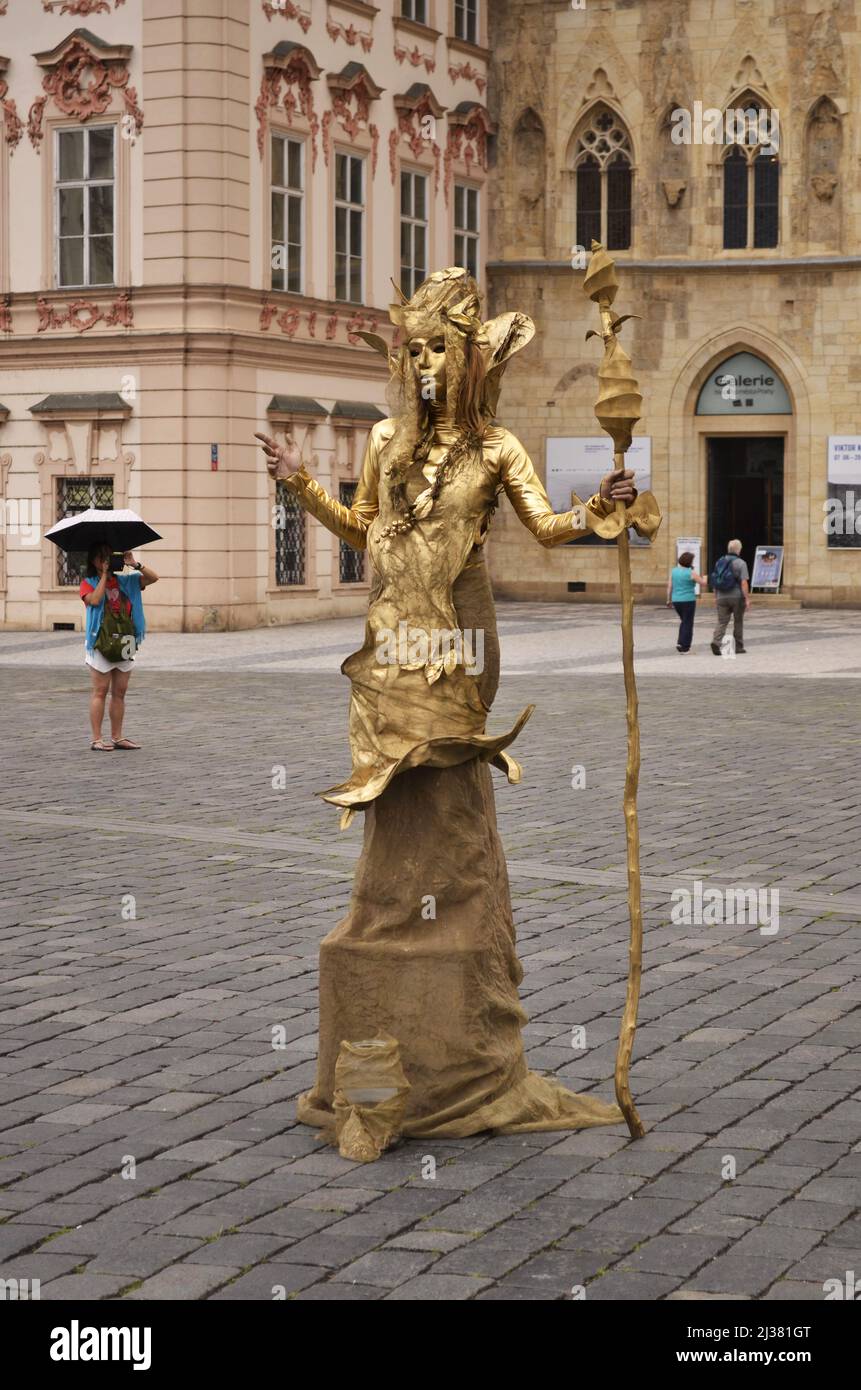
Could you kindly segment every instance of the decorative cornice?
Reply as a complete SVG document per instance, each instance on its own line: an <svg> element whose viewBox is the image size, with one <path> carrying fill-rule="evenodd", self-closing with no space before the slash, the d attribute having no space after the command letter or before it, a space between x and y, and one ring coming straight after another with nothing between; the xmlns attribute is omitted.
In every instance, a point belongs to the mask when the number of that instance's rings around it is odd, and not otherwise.
<svg viewBox="0 0 861 1390"><path fill-rule="evenodd" d="M454 36L448 36L446 42L449 52L460 53L468 57L474 57L486 63L491 60L491 50Z"/></svg>
<svg viewBox="0 0 861 1390"><path fill-rule="evenodd" d="M861 255L794 257L732 258L723 259L716 257L706 260L690 260L676 259L656 260L625 259L613 253L616 264L620 269L651 273L664 272L675 274L691 271L763 270L777 271L802 269L806 270L861 269ZM571 260L523 259L501 259L486 262L486 269L501 272L571 272Z"/></svg>
<svg viewBox="0 0 861 1390"><path fill-rule="evenodd" d="M434 44L442 36L441 32L427 25L404 16L393 15L392 20L394 28L396 32L400 30L424 38Z"/></svg>
<svg viewBox="0 0 861 1390"><path fill-rule="evenodd" d="M42 67L53 68L65 60L70 52L85 48L96 61L102 64L112 62L127 63L131 55L132 46L127 44L110 45L86 28L76 28L52 49L42 51L33 55L36 62Z"/></svg>
<svg viewBox="0 0 861 1390"><path fill-rule="evenodd" d="M41 417L62 419L77 418L128 418L132 412L131 404L118 392L90 392L88 393L53 393L29 408L30 413Z"/></svg>
<svg viewBox="0 0 861 1390"><path fill-rule="evenodd" d="M445 113L446 109L444 105L437 100L429 85L425 83L414 83L405 93L393 95L393 104L398 112L414 112L420 110L432 115L437 119L441 118Z"/></svg>
<svg viewBox="0 0 861 1390"><path fill-rule="evenodd" d="M266 408L266 414L291 416L300 415L306 418L326 419L328 413L325 407L312 398L298 396L274 395Z"/></svg>

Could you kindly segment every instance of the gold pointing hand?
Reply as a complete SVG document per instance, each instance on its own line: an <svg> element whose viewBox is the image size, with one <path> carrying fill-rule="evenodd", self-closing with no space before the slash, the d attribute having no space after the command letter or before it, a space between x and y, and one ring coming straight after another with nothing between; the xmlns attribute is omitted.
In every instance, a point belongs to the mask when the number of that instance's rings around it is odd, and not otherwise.
<svg viewBox="0 0 861 1390"><path fill-rule="evenodd" d="M287 480L300 470L302 463L301 453L292 436L287 436L283 446L271 437L262 433L255 433L254 437L261 441L266 459L266 466L271 478L279 480Z"/></svg>

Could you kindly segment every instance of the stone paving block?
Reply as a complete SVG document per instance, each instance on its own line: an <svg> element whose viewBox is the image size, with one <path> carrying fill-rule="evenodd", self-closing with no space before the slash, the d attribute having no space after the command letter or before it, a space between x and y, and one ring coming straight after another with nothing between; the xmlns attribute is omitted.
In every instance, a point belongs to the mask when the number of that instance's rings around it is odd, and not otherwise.
<svg viewBox="0 0 861 1390"><path fill-rule="evenodd" d="M651 1301L665 1297L681 1283L681 1277L651 1273L625 1272L613 1269L601 1277L590 1281L586 1287L586 1302L595 1301Z"/></svg>
<svg viewBox="0 0 861 1390"><path fill-rule="evenodd" d="M326 1277L331 1271L324 1268L298 1264L268 1263L258 1265L211 1295L214 1301L230 1301L255 1300L280 1301Z"/></svg>
<svg viewBox="0 0 861 1390"><path fill-rule="evenodd" d="M488 1278L469 1277L454 1274L438 1275L432 1272L420 1274L386 1294L386 1300L411 1301L465 1301L473 1298L492 1281Z"/></svg>
<svg viewBox="0 0 861 1390"><path fill-rule="evenodd" d="M46 1300L95 1301L113 1298L128 1282L126 1276L90 1274L86 1269L78 1274L72 1273L53 1279L41 1289L41 1299Z"/></svg>
<svg viewBox="0 0 861 1390"><path fill-rule="evenodd" d="M183 1262L163 1269L124 1295L124 1301L171 1300L196 1300L205 1298L239 1273L239 1268L219 1265L191 1266Z"/></svg>
<svg viewBox="0 0 861 1390"><path fill-rule="evenodd" d="M745 1293L759 1298L787 1268L792 1261L783 1255L738 1257L733 1251L716 1259L683 1284L685 1289L726 1294Z"/></svg>
<svg viewBox="0 0 861 1390"><path fill-rule="evenodd" d="M92 1273L124 1274L129 1276L129 1281L146 1278L169 1265L176 1262L200 1244L197 1239L169 1236L148 1235L136 1236L121 1245L101 1249L88 1261L88 1268Z"/></svg>
<svg viewBox="0 0 861 1390"><path fill-rule="evenodd" d="M334 1283L345 1282L371 1286L382 1289L391 1289L418 1275L437 1261L437 1256L433 1253L387 1247L369 1252L337 1272L332 1277Z"/></svg>

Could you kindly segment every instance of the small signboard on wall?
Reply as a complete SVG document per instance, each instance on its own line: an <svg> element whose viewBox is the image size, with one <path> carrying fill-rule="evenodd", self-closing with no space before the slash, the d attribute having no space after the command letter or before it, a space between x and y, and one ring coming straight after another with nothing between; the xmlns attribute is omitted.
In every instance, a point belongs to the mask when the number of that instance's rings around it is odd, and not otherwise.
<svg viewBox="0 0 861 1390"><path fill-rule="evenodd" d="M700 415L735 415L792 414L792 406L786 387L775 370L760 358L743 351L728 358L707 378L700 391L695 414Z"/></svg>
<svg viewBox="0 0 861 1390"><path fill-rule="evenodd" d="M554 512L570 511L572 490L585 503L598 489L602 477L613 470L613 442L607 435L585 437L548 437L546 444L546 490ZM636 436L625 456L625 468L635 471L634 483L639 493L651 489L651 437ZM647 546L651 543L629 527L629 538L633 546ZM607 544L601 538L591 535L574 544Z"/></svg>
<svg viewBox="0 0 861 1390"><path fill-rule="evenodd" d="M756 546L751 583L751 589L765 590L771 592L778 592L781 580L784 552L784 548L782 545Z"/></svg>

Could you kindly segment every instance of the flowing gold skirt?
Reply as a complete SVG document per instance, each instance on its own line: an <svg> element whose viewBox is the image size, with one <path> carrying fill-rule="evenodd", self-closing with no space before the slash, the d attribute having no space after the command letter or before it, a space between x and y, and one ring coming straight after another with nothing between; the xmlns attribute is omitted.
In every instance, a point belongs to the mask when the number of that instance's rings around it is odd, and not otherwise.
<svg viewBox="0 0 861 1390"><path fill-rule="evenodd" d="M520 1032L527 1018L517 995L523 972L517 957L507 871L497 827L491 773L487 763L476 756L451 767L418 767L399 773L365 811L364 842L347 917L322 942L320 954L320 1037L316 1086L298 1100L298 1118L334 1136L334 1067L342 1041L358 1042L385 1033L396 1039L410 1089L402 1132L409 1136L468 1136L488 1129L503 1132L564 1129L624 1122L619 1106L572 1092L556 1081L528 1071ZM459 579L454 593L462 627L484 627L486 663L480 684L482 701L491 704L499 671L492 599L483 565L474 567Z"/></svg>

